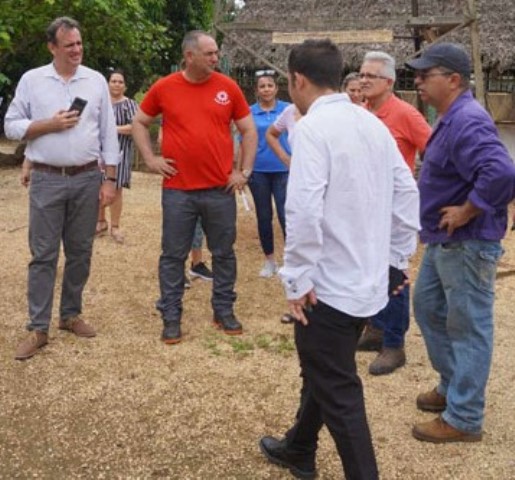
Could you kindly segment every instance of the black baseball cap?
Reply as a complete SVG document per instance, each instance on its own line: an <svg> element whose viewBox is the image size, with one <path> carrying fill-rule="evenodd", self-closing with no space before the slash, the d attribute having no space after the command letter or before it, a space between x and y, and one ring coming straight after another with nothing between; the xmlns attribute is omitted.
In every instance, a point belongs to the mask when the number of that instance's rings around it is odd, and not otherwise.
<svg viewBox="0 0 515 480"><path fill-rule="evenodd" d="M469 57L466 51L460 45L452 43L438 43L427 48L420 57L405 63L408 68L419 70L425 70L439 66L460 74L464 77L470 78L471 72L471 65Z"/></svg>

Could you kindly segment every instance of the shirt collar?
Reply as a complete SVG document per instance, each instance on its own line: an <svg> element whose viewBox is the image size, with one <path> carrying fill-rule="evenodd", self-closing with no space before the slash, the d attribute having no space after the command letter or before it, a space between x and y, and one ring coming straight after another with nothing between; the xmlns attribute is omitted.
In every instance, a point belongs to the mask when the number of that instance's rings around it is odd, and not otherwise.
<svg viewBox="0 0 515 480"><path fill-rule="evenodd" d="M256 114L264 114L273 112L277 112L277 109L279 105L279 100L276 99L275 103L273 108L269 110L265 110L260 106L259 102L256 102L253 107L253 112Z"/></svg>
<svg viewBox="0 0 515 480"><path fill-rule="evenodd" d="M58 80L62 81L62 77L58 74L52 61L51 63L46 65L44 72L43 72L45 76L54 78ZM87 78L87 69L81 65L79 65L75 73L71 78L70 81L76 80L80 78Z"/></svg>
<svg viewBox="0 0 515 480"><path fill-rule="evenodd" d="M466 90L461 94L459 95L451 105L448 110L441 118L439 123L444 124L448 123L452 117L453 117L457 110L461 108L463 104L470 102L473 98L472 92L470 90Z"/></svg>
<svg viewBox="0 0 515 480"><path fill-rule="evenodd" d="M311 105L308 110L308 114L316 110L320 107L327 104L338 103L351 103L350 99L348 95L344 93L334 93L330 94L320 95Z"/></svg>

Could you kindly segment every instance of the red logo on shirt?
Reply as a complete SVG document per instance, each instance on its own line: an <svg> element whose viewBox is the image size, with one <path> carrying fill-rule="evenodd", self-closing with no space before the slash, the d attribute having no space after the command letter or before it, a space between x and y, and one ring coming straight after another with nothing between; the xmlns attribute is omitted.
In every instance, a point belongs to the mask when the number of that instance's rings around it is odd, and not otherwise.
<svg viewBox="0 0 515 480"><path fill-rule="evenodd" d="M230 99L228 94L226 91L222 90L217 93L215 97L215 102L221 105L227 105L230 103Z"/></svg>

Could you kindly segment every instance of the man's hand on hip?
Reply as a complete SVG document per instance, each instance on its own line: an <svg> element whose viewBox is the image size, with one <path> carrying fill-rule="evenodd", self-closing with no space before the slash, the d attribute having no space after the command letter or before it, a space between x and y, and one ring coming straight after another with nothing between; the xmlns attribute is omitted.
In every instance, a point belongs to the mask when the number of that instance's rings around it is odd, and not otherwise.
<svg viewBox="0 0 515 480"><path fill-rule="evenodd" d="M146 161L148 168L152 171L161 175L166 178L174 177L178 172L175 166L176 161L173 159L166 158L158 156L153 156L151 159Z"/></svg>
<svg viewBox="0 0 515 480"><path fill-rule="evenodd" d="M241 191L247 183L247 179L242 172L237 170L233 170L229 178L226 188L227 192L235 193L237 190Z"/></svg>

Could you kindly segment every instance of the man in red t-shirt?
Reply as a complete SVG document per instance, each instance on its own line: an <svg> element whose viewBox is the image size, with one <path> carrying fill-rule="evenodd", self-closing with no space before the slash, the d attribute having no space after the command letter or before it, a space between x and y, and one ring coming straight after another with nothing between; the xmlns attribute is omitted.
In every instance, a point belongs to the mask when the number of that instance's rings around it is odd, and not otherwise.
<svg viewBox="0 0 515 480"><path fill-rule="evenodd" d="M423 154L432 129L419 111L411 105L395 96L393 90L396 77L395 60L385 52L373 51L366 54L360 70L360 84L369 109L385 124L396 141L398 147L410 169L414 172L416 153ZM383 310L373 317L367 326L358 344L358 350L378 350L379 354L369 366L369 373L376 375L388 374L405 364L404 338L409 326L409 286L407 285L396 295L391 296L388 304ZM390 276L403 276L408 264L406 259L403 265L390 265Z"/></svg>
<svg viewBox="0 0 515 480"><path fill-rule="evenodd" d="M152 85L133 120L133 137L147 166L153 171L163 176L162 208L163 212L162 251L159 263L160 298L156 305L162 316L164 327L161 338L165 343L174 344L181 341L182 298L184 291L184 265L192 243L197 217L200 217L212 258L214 280L213 284L212 305L215 324L229 335L242 334L242 326L234 315L233 306L235 301L236 259L233 246L236 238L236 212L235 191L243 188L252 171L257 142L257 136L248 105L238 85L229 78L215 71L219 54L215 39L202 31L193 31L186 34L182 44L185 67L183 71L166 76ZM153 153L149 132L149 127L155 116L162 114L162 158ZM233 143L230 126L233 121L242 136L242 155L241 170L233 170Z"/></svg>

